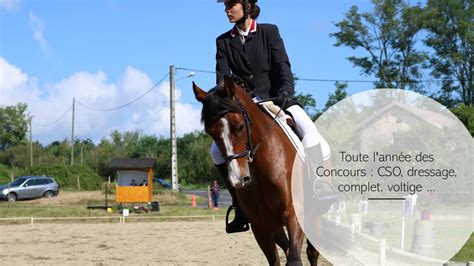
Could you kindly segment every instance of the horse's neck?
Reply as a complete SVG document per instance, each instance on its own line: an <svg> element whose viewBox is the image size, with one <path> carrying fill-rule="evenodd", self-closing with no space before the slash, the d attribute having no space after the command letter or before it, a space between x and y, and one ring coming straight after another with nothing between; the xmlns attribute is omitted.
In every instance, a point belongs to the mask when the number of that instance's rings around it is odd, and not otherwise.
<svg viewBox="0 0 474 266"><path fill-rule="evenodd" d="M272 121L272 118L268 115L247 95L239 95L239 96L249 115L252 122L252 133L255 139L258 134L258 138L264 137L265 138L278 138L278 143L284 145L288 142L291 146L291 144L289 140L285 134L276 121ZM243 94L246 92L242 91L240 92ZM253 141L258 141L257 139ZM267 128L272 127L269 129ZM262 135L265 134L265 136Z"/></svg>

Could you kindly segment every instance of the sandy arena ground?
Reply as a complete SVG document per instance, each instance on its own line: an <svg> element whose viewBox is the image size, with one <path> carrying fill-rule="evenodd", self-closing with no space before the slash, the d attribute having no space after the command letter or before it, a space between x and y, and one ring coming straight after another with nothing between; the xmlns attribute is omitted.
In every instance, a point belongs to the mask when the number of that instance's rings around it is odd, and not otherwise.
<svg viewBox="0 0 474 266"><path fill-rule="evenodd" d="M141 264L161 265L166 264L182 264L205 265L229 264L266 265L267 261L250 232L229 235L224 233L224 220L215 221L187 221L113 224L46 224L24 225L10 225L0 226L0 264L6 263L10 265L39 264L83 264L92 265ZM302 253L306 261L304 249ZM282 257L282 265L286 261Z"/></svg>

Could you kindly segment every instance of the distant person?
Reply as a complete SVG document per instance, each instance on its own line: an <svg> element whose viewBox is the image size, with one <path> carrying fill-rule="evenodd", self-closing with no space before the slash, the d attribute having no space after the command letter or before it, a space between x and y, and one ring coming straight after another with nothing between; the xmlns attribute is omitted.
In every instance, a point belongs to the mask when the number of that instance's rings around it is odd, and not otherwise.
<svg viewBox="0 0 474 266"><path fill-rule="evenodd" d="M216 210L218 210L218 203L220 195L220 187L217 181L218 180L214 180L210 189L211 193L211 197L213 205L213 209Z"/></svg>
<svg viewBox="0 0 474 266"><path fill-rule="evenodd" d="M132 178L132 182L131 180L130 186L137 186L137 184L134 178L133 180Z"/></svg>
<svg viewBox="0 0 474 266"><path fill-rule="evenodd" d="M146 180L143 180L140 184L140 186L147 186L147 184Z"/></svg>

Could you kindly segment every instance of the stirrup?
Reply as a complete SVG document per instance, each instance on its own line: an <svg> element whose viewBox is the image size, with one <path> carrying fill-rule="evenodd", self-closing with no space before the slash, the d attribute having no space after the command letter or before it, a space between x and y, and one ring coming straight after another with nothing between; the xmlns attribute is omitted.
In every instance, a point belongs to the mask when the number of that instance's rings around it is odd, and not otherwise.
<svg viewBox="0 0 474 266"><path fill-rule="evenodd" d="M332 184L326 181L322 180L319 180L315 179L313 185L313 197L317 202L317 206L314 210L317 214L322 215L326 213L330 208L332 204L338 201L339 197L335 189L332 185ZM323 184L327 184L329 186L330 190L324 191L322 188Z"/></svg>
<svg viewBox="0 0 474 266"><path fill-rule="evenodd" d="M318 198L316 199L322 201L331 200L337 200L339 196L338 195L336 190L332 184L326 181L322 180L315 179L313 185L313 194L314 192L313 198ZM324 191L322 187L324 183L325 184L331 189L327 191ZM325 194L327 195L322 195L318 192L324 192L321 194ZM328 193L323 193L326 192Z"/></svg>
<svg viewBox="0 0 474 266"><path fill-rule="evenodd" d="M241 226L243 227L235 228L231 228L231 224L236 223L236 217L234 217L234 222L233 220L230 224L229 222L229 215L231 211L236 209L236 207L232 205L228 208L226 215L226 233L230 234L231 233L235 233L248 231L250 228L248 223L245 223ZM234 211L235 213L237 212L235 211Z"/></svg>

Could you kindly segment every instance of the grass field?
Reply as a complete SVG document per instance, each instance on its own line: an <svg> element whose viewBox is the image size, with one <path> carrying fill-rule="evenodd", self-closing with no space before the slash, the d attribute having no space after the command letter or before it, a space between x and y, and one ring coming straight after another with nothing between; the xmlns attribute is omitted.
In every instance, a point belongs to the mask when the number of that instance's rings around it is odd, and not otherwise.
<svg viewBox="0 0 474 266"><path fill-rule="evenodd" d="M17 217L66 217L109 216L118 215L118 207L113 194L108 194L108 206L113 208L113 212L111 213L98 209L87 209L87 206L105 206L105 196L104 192L98 191L86 191L82 192L62 191L59 196L49 199L44 198L31 200L22 200L12 203L5 201L0 201L0 218ZM160 202L160 212L151 212L146 215L155 215L162 216L167 215L171 216L192 215L211 215L213 214L224 215L226 211L222 209L215 211L205 208L191 208L191 196L180 193L174 193L170 191L164 190L154 194L153 200ZM208 199L201 197L197 197L198 204L203 204ZM131 209L135 206L145 204L128 204L124 206Z"/></svg>

